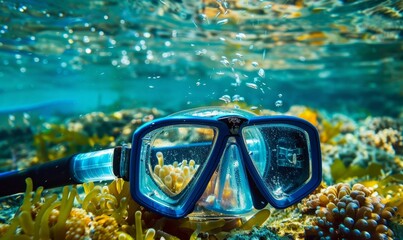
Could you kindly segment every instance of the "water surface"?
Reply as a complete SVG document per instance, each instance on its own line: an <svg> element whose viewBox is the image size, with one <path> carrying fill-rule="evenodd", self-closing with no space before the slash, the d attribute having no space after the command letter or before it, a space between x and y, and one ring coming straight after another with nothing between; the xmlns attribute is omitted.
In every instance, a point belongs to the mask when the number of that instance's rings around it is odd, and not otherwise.
<svg viewBox="0 0 403 240"><path fill-rule="evenodd" d="M399 0L335 0L219 1L168 0L152 1L81 1L75 0L61 1L20 1L2 0L0 6L0 114L39 105L43 106L57 102L69 102L74 104L58 110L69 112L105 111L142 106L149 106L172 110L235 101L244 101L251 107L266 108L285 111L292 105L306 105L315 108L365 115L397 115L402 112L403 87L402 80L402 15L403 3Z"/></svg>

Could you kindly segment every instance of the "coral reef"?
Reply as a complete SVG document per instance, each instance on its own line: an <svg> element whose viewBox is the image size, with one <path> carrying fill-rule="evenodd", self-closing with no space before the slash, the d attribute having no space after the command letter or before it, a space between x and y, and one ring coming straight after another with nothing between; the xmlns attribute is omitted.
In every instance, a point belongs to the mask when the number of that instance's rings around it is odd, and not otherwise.
<svg viewBox="0 0 403 240"><path fill-rule="evenodd" d="M1 199L0 216L0 239L64 239L246 239L270 236L271 239L338 238L367 238L398 239L402 237L403 213L403 195L402 118L394 119L386 117L368 117L364 119L356 119L340 114L329 115L317 110L302 106L293 106L286 114L304 118L316 126L320 132L323 164L324 182L308 197L299 204L282 210L267 208L258 212L247 222L245 218L223 219L169 219L148 211L132 200L129 190L129 184L121 179L117 179L108 184L102 183L87 183L77 186L45 191L41 188L34 190L31 182L27 179L27 189L24 195L16 198ZM4 137L0 142L0 149L4 150L0 156L0 170L20 169L44 161L49 161L79 151L90 151L95 148L111 147L129 141L134 130L145 122L165 114L155 109L134 109L120 111L109 114L101 113L91 113L60 123L43 123L40 128L5 130L0 132ZM173 194L181 191L181 187L186 186L186 181L181 182L179 176L188 175L185 166L193 166L193 162L166 164L170 161L162 155L159 162L154 167L155 178ZM268 110L254 110L264 115L283 114ZM24 137L11 134L19 131L26 131ZM163 168L168 168L168 175L160 174ZM172 179L164 179L169 175Z"/></svg>
<svg viewBox="0 0 403 240"><path fill-rule="evenodd" d="M76 118L68 119L62 123L58 122L43 122L36 126L15 126L10 129L0 129L0 171L8 171L14 169L24 169L32 165L57 159L81 152L85 152L90 151L95 148L104 148L113 146L131 141L131 137L134 130L144 123L165 114L158 109L138 108L139 109L123 110L107 114L100 112L89 113Z"/></svg>
<svg viewBox="0 0 403 240"><path fill-rule="evenodd" d="M26 179L27 189L25 193L23 202L19 210L9 224L1 224L0 239L10 239L26 237L34 239L133 239L129 233L136 235L140 239L152 239L155 234L155 230L151 229L147 229L143 232L140 206L133 202L131 204L127 203L126 198L118 194L123 194L128 191L123 185L121 180L117 180L113 182L107 187L95 186L91 183L86 184L84 188L87 193L84 193L85 197L81 199L76 188L72 188L64 187L60 200L55 194L51 194L44 197L41 196L43 189L39 187L33 195L32 192L32 179ZM109 189L115 188L112 193L117 187L122 187L118 190L125 190L119 192L115 195L110 194ZM76 199L82 205L73 206ZM134 218L128 218L129 211Z"/></svg>
<svg viewBox="0 0 403 240"><path fill-rule="evenodd" d="M303 212L315 211L316 216L313 220L313 225L306 228L305 238L310 239L316 239L322 237L333 239L337 239L346 238L351 239L355 238L370 239L393 239L394 233L388 226L390 220L395 214L396 208L386 207L381 201L381 197L377 196L373 191L360 184L356 184L351 187L348 184L340 183L324 189L319 193L311 196L303 201L302 208Z"/></svg>
<svg viewBox="0 0 403 240"><path fill-rule="evenodd" d="M366 118L364 121L364 125L359 129L359 133L358 135L361 140L368 145L373 146L386 152L390 154L403 154L403 137L402 133L403 129L403 121L398 121L388 117L378 117L376 118Z"/></svg>
<svg viewBox="0 0 403 240"><path fill-rule="evenodd" d="M56 194L48 194L43 197L43 188L38 188L34 194L32 190L32 179L26 179L27 187L22 205L8 224L0 224L0 239L28 238L33 239L152 239L193 239L211 237L218 239L223 239L231 235L231 230L238 229L243 232L232 233L238 236L243 235L247 236L252 229L257 226L262 226L270 215L270 211L266 209L259 211L247 221L243 222L240 218L226 220L222 219L205 221L186 219L177 220L169 219L147 211L131 199L129 189L129 183L117 178L106 186L95 185L94 183L86 183L76 188L64 187L60 200Z"/></svg>
<svg viewBox="0 0 403 240"><path fill-rule="evenodd" d="M382 198L382 203L389 207L397 207L396 215L400 217L399 221L402 225L403 221L403 174L399 174L387 175L383 174L379 179L373 179L360 182L362 184L367 187L372 189L378 193Z"/></svg>

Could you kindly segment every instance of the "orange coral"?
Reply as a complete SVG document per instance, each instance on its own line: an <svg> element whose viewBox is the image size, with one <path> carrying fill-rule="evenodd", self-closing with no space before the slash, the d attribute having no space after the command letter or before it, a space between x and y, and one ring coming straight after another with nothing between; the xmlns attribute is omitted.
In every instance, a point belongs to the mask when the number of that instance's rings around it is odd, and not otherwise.
<svg viewBox="0 0 403 240"><path fill-rule="evenodd" d="M304 119L308 121L315 126L317 126L319 125L318 118L318 113L314 110L309 108L305 108L304 111L300 112L297 116Z"/></svg>

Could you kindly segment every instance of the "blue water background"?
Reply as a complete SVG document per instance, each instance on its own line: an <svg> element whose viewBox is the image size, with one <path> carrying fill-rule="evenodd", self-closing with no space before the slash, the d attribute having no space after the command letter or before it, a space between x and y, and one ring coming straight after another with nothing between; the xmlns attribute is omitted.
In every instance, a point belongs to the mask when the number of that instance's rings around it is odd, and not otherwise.
<svg viewBox="0 0 403 240"><path fill-rule="evenodd" d="M0 5L0 117L4 118L12 114L31 112L49 115L59 112L74 115L91 111L108 111L138 107L155 107L171 111L199 106L229 102L245 103L250 107L287 111L291 105L304 105L333 112L339 112L351 115L387 115L396 116L402 113L403 100L402 1L359 0L355 1L310 0L300 1L203 1L117 1L80 1L76 0L58 1L15 1L1 0Z"/></svg>

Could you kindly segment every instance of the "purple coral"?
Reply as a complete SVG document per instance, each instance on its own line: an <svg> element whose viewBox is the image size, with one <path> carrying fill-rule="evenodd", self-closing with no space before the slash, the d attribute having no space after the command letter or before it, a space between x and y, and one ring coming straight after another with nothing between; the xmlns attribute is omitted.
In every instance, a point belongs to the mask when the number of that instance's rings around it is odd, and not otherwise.
<svg viewBox="0 0 403 240"><path fill-rule="evenodd" d="M388 226L388 221L394 216L396 209L388 207L381 203L381 197L375 196L371 190L360 184L355 184L351 189L348 184L341 183L328 187L324 189L319 193L311 196L305 201L303 211L315 210L316 217L313 220L313 226L305 228L305 239L393 239L393 232Z"/></svg>

